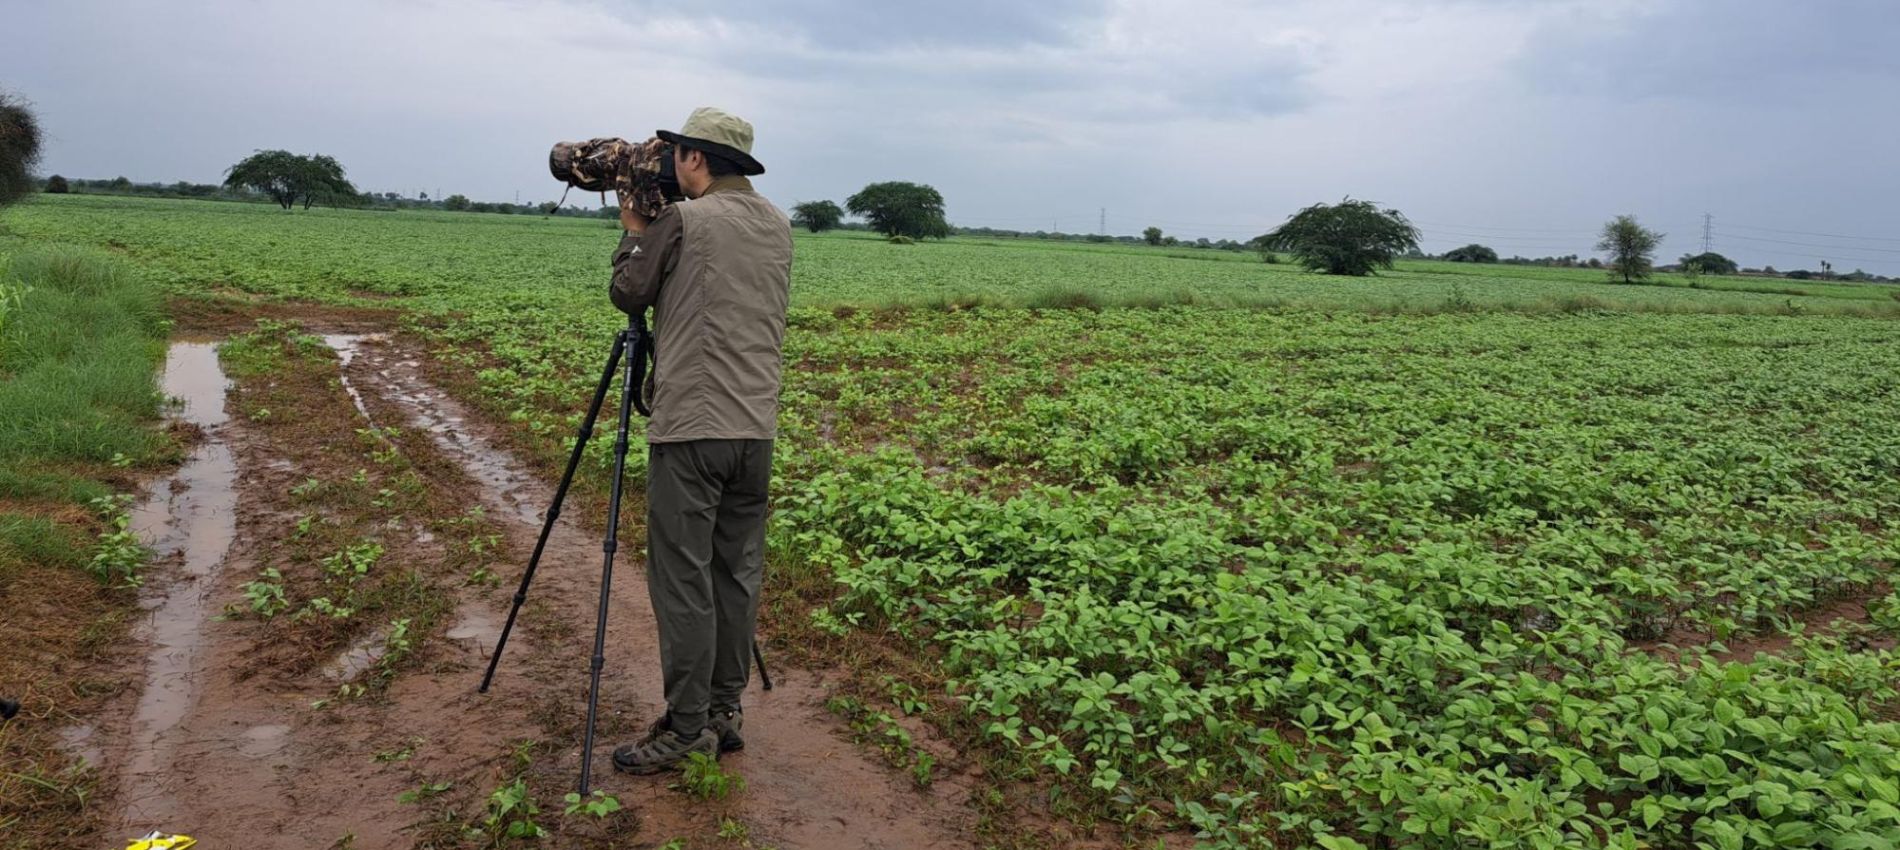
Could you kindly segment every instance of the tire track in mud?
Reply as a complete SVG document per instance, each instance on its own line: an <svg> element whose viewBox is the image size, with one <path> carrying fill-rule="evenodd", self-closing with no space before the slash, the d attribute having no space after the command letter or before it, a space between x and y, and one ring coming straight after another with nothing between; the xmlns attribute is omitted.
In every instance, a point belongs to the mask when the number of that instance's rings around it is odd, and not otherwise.
<svg viewBox="0 0 1900 850"><path fill-rule="evenodd" d="M490 694L474 691L553 489L505 451L486 425L425 379L419 357L381 335L332 335L343 384L323 386L306 373L297 407L262 425L225 412L224 382L211 344L175 350L190 357L177 374L220 389L186 410L205 417L206 441L192 455L212 458L152 487L135 522L162 553L183 553L152 569L143 688L68 737L102 770L112 807L106 818L116 839L158 830L194 835L202 846L292 850L344 846L359 849L463 846L457 823L479 821L485 796L524 769L515 744L528 739L552 740L526 769L547 802L549 789L570 787L576 772L600 563L599 529L560 521ZM548 840L563 846L654 846L677 835L705 844L728 816L747 824L753 845L792 848L972 847L977 817L968 805L974 782L947 771L926 791L846 738L843 724L822 707L831 692L819 675L791 668L775 669L776 690L746 694L748 750L722 758L722 767L745 778L747 789L721 803L700 803L667 787L672 777L629 777L612 772L609 753L662 710L656 637L637 545L625 534L614 587L594 785L617 795L632 813L574 832L555 804L544 805L542 823L562 828ZM382 651L374 629L330 661L301 673L257 667L256 656L277 625L216 616L229 604L244 608L244 584L285 554L282 545L303 510L287 494L308 478L346 479L364 462L356 428L405 428L415 471L465 505L480 504L504 532L507 546L492 557L502 588L449 587L454 618L378 699L336 701L337 686ZM431 569L445 551L422 517L382 533L392 569ZM404 805L398 795L444 780L455 784L440 804ZM273 424L290 415L319 421L284 430ZM233 390L231 413L245 391Z"/></svg>
<svg viewBox="0 0 1900 850"><path fill-rule="evenodd" d="M774 671L775 689L767 693L754 684L745 697L747 750L722 757L722 766L746 778L746 790L723 808L749 826L754 841L783 848L860 848L971 847L976 817L967 804L973 786L961 775L944 775L924 791L843 737L842 724L823 707L831 691L815 673L788 668ZM401 425L426 431L439 449L481 485L480 499L492 516L507 518L512 549L523 556L501 575L504 586L514 587L554 490L509 454L463 406L425 379L419 358L380 336L329 337L346 364L344 375L352 391L396 404L409 420ZM587 665L600 573L600 533L577 525L569 509L557 523L529 594L569 628L576 639L537 650L521 644L519 627L500 670L531 668L527 678L569 697L576 731L560 754L562 772L574 776L580 761L578 728L584 711ZM663 711L656 629L645 587L641 546L623 535L622 556L616 559L601 700L603 727L640 728ZM641 839L659 842L674 834L707 834L718 825L711 809L666 789L667 777L628 777L611 771L610 753L624 739L603 732L596 741L594 786L616 794L642 817ZM501 677L486 699L534 685ZM611 442L611 421L597 427L595 440ZM469 678L465 686L471 695L478 677Z"/></svg>
<svg viewBox="0 0 1900 850"><path fill-rule="evenodd" d="M158 554L142 599L151 616L135 634L146 647L143 689L68 736L101 771L114 805L102 815L115 839L153 832L190 834L203 846L298 850L316 847L399 848L415 844L412 825L423 813L397 799L428 777L477 774L520 734L533 710L531 682L513 673L503 681L521 695L511 699L475 701L467 675L492 646L492 605L462 593L460 620L430 652L434 669L405 672L390 686L385 699L313 709L313 701L335 697L340 678L349 678L352 650L318 670L299 675L255 668L252 659L275 626L219 617L227 604L243 605L242 585L279 554L271 545L289 534L297 509L285 500L295 484L309 476L346 477L363 459L345 438L326 446L296 445L227 412L227 387L212 343L192 342L173 346L165 378L166 392L187 400L181 418L202 428L205 439L175 476L155 483L134 514L133 526ZM404 530L389 534L389 558L395 568L430 562L440 550L426 531ZM336 409L345 418L328 422L331 438L348 437L362 423L342 398L316 398L310 400L320 416ZM404 745L417 751L394 764L377 755Z"/></svg>

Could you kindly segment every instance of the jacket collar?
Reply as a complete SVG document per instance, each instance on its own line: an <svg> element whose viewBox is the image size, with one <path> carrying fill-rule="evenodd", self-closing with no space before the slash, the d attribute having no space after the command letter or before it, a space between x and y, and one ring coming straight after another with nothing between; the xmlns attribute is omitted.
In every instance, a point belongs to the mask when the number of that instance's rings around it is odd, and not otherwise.
<svg viewBox="0 0 1900 850"><path fill-rule="evenodd" d="M753 191L753 187L749 179L742 175L725 175L714 178L707 188L700 197L706 196L725 191L733 191L738 190Z"/></svg>

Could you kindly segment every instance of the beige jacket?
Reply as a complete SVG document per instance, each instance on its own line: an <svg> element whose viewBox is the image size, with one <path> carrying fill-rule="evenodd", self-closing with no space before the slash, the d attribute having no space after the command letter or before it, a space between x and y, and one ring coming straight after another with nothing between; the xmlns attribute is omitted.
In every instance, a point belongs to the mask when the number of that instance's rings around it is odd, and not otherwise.
<svg viewBox="0 0 1900 850"><path fill-rule="evenodd" d="M654 219L644 235L626 235L615 255L611 299L630 314L653 306L654 351L653 414L646 431L649 444L708 439L771 439L775 436L782 347L789 296L792 247L789 218L754 190L744 176L718 177L701 197L672 204Z"/></svg>

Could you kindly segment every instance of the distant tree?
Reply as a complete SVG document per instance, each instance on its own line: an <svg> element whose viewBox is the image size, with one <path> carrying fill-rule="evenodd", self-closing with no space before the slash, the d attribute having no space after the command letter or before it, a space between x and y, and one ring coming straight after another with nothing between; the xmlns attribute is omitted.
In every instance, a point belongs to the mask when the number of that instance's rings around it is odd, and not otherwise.
<svg viewBox="0 0 1900 850"><path fill-rule="evenodd" d="M950 228L944 217L944 200L937 190L927 185L904 182L884 182L870 184L847 199L847 210L864 217L872 229L887 236L906 236L912 238L943 238L949 236Z"/></svg>
<svg viewBox="0 0 1900 850"><path fill-rule="evenodd" d="M36 119L25 103L0 91L0 206L5 206L21 199L36 188L31 172L40 155L41 135Z"/></svg>
<svg viewBox="0 0 1900 850"><path fill-rule="evenodd" d="M792 224L806 228L809 232L816 233L836 228L842 220L845 211L836 204L828 200L806 202L795 205L792 220Z"/></svg>
<svg viewBox="0 0 1900 850"><path fill-rule="evenodd" d="M1664 234L1642 227L1632 215L1620 215L1604 225L1596 248L1608 255L1607 262L1613 279L1619 277L1626 283L1647 279L1652 269L1652 257Z"/></svg>
<svg viewBox="0 0 1900 850"><path fill-rule="evenodd" d="M1767 275L1777 275L1780 273L1771 265L1767 265L1762 268L1761 273Z"/></svg>
<svg viewBox="0 0 1900 850"><path fill-rule="evenodd" d="M1498 256L1494 249L1474 243L1446 252L1442 258L1449 261L1458 262L1483 263L1498 263Z"/></svg>
<svg viewBox="0 0 1900 850"><path fill-rule="evenodd" d="M1366 276L1376 268L1392 268L1396 256L1418 245L1419 231L1396 209L1380 210L1373 202L1353 200L1349 197L1334 205L1316 204L1294 214L1279 228L1255 240L1263 251L1285 251L1295 256L1306 269L1338 275Z"/></svg>
<svg viewBox="0 0 1900 850"><path fill-rule="evenodd" d="M1696 255L1683 255L1678 263L1685 268L1694 267L1698 273L1705 274L1730 275L1738 273L1738 266L1734 261L1716 252L1707 252Z"/></svg>
<svg viewBox="0 0 1900 850"><path fill-rule="evenodd" d="M552 201L548 201L540 203L537 208L541 215L545 216L554 215L559 208L559 203Z"/></svg>
<svg viewBox="0 0 1900 850"><path fill-rule="evenodd" d="M302 179L301 190L302 207L307 210L313 203L322 202L333 206L355 203L360 195L355 188L346 178L343 166L333 157L320 155L302 157L299 164Z"/></svg>
<svg viewBox="0 0 1900 850"><path fill-rule="evenodd" d="M223 186L235 189L249 189L266 195L287 210L300 201L305 209L318 202L354 204L360 196L345 177L344 169L336 159L325 155L301 156L281 150L257 151L229 168Z"/></svg>
<svg viewBox="0 0 1900 850"><path fill-rule="evenodd" d="M443 201L443 209L451 211L468 211L471 207L471 202L466 196L459 194L453 194Z"/></svg>
<svg viewBox="0 0 1900 850"><path fill-rule="evenodd" d="M1163 237L1163 231L1158 227L1150 226L1145 229L1142 234L1143 241L1152 246L1156 246L1160 245Z"/></svg>
<svg viewBox="0 0 1900 850"><path fill-rule="evenodd" d="M303 171L296 155L282 150L269 150L256 152L227 169L224 185L229 188L244 188L261 193L269 197L285 210L290 210L302 192Z"/></svg>
<svg viewBox="0 0 1900 850"><path fill-rule="evenodd" d="M1788 279L1799 280L1811 280L1816 276L1815 273L1807 270L1799 269L1786 272L1784 277Z"/></svg>
<svg viewBox="0 0 1900 850"><path fill-rule="evenodd" d="M468 211L480 213L487 213L495 211L495 204L488 202L474 202L467 207Z"/></svg>
<svg viewBox="0 0 1900 850"><path fill-rule="evenodd" d="M1165 247L1174 247L1178 245L1180 241L1175 237L1171 236L1163 237L1160 244Z"/></svg>
<svg viewBox="0 0 1900 850"><path fill-rule="evenodd" d="M113 191L122 192L131 190L133 186L132 182L125 176L121 175L106 183L106 187Z"/></svg>
<svg viewBox="0 0 1900 850"><path fill-rule="evenodd" d="M60 175L55 174L48 178L43 191L49 194L63 194L70 193L70 185L67 179Z"/></svg>

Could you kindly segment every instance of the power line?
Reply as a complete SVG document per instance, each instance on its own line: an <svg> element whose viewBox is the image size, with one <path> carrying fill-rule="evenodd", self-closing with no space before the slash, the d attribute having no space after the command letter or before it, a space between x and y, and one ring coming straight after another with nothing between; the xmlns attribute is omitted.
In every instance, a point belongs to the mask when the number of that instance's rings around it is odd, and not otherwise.
<svg viewBox="0 0 1900 850"><path fill-rule="evenodd" d="M1730 238L1751 242L1758 242L1791 245L1824 250L1868 251L1880 253L1900 255L1900 249L1883 248L1868 246L1848 246L1832 245L1738 235L1731 235Z"/></svg>
<svg viewBox="0 0 1900 850"><path fill-rule="evenodd" d="M1748 230L1793 235L1799 235L1865 241L1900 243L1900 237L1875 237L1788 230L1731 224L1730 227Z"/></svg>

